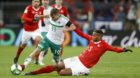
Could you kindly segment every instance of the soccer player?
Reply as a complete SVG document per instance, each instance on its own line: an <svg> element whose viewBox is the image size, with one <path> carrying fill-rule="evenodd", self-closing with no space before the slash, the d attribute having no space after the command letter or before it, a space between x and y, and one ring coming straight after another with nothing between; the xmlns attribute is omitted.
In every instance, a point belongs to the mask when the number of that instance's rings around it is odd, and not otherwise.
<svg viewBox="0 0 140 78"><path fill-rule="evenodd" d="M69 15L68 11L66 7L61 4L63 4L63 0L55 0L55 4L51 6L54 8L57 8L59 10L60 14L65 15L63 16L69 17ZM60 51L60 55L61 57L63 53L63 49L64 45L62 43ZM70 20L71 22L71 19Z"/></svg>
<svg viewBox="0 0 140 78"><path fill-rule="evenodd" d="M52 8L53 7L49 6L49 0L42 0L42 6L44 9L42 17L45 17L39 21L39 26L41 30L41 35L46 35L49 29L49 21L47 17L50 15L50 12ZM47 49L45 52L41 52L39 55L38 57L37 55L38 59L36 59L36 64L42 65L46 65L43 63L43 59L46 54L48 51Z"/></svg>
<svg viewBox="0 0 140 78"><path fill-rule="evenodd" d="M49 4L49 0L42 0L42 3L44 8L45 7L45 9L43 15L46 15L47 14L48 16L49 12L50 12L50 9L55 8L59 10L60 14L61 14L67 17L70 15L69 15L66 7L62 5L63 2L63 0L55 0L55 4L53 5L51 7L47 5ZM40 64L40 65L44 65L43 61L45 55L47 54L47 51L44 52L42 52L39 54L39 58L38 58L39 60L38 60L38 64ZM63 44L61 45L61 49L60 49L60 56L62 56L62 53L63 53ZM48 28L49 26L47 26L47 28L45 28L43 27L43 30L45 31L43 32L44 35L44 32L46 32L46 29L48 30ZM45 20L47 20L47 18L44 18L45 25L48 25L46 24L47 21L45 21ZM51 8L51 7L53 7ZM45 29L45 30L44 29Z"/></svg>
<svg viewBox="0 0 140 78"><path fill-rule="evenodd" d="M69 16L68 11L66 7L62 5L63 1L64 0L55 0L55 4L51 6L54 8L57 8L61 14L62 14L67 17Z"/></svg>
<svg viewBox="0 0 140 78"><path fill-rule="evenodd" d="M58 9L55 8L51 10L50 14L51 18L50 16L49 21L50 25L49 23L49 29L47 34L43 36L43 37L39 44L38 45L38 46L26 60L25 59L24 65L22 65L23 70L32 60L33 58L34 60L35 56L41 52L42 52L48 49L49 48L50 48L53 55L53 59L54 59L56 63L58 63L60 59L60 47L64 39L64 32L70 30L68 31L74 30L76 29L75 25L70 22L68 18L60 14Z"/></svg>
<svg viewBox="0 0 140 78"><path fill-rule="evenodd" d="M25 73L25 75L35 75L45 73L50 73L54 71L57 71L59 75L65 76L78 75L76 76L81 75L86 75L90 73L90 68L91 68L97 64L103 54L107 51L111 51L119 53L126 52L130 52L128 51L132 52L132 50L130 49L115 47L113 47L109 45L103 40L102 41L103 32L101 30L97 30L91 35L84 34L84 33L77 29L76 28L75 32L79 33L77 34L84 38L88 40L89 42L89 44L85 50L78 56L70 58L64 59L64 61L58 64L54 65L50 65L39 69L28 73Z"/></svg>
<svg viewBox="0 0 140 78"><path fill-rule="evenodd" d="M24 23L24 30L22 36L21 42L18 48L16 55L14 59L14 61L15 65L18 61L20 55L23 50L26 46L27 42L29 41L29 39L33 38L34 42L35 40L35 45L37 45L41 37L40 38L40 33L38 25L38 20L40 19L39 15L41 15L43 11L43 9L44 8L40 7L40 0L32 0L32 4L27 6L22 16L22 19Z"/></svg>

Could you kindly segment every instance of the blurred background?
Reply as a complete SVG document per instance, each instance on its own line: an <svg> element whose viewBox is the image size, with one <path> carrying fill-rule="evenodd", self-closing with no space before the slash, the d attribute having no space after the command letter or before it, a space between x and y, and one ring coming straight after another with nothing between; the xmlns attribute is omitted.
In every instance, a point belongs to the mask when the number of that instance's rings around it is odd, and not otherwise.
<svg viewBox="0 0 140 78"><path fill-rule="evenodd" d="M129 47L133 46L134 47L140 47L140 1L138 0L63 0L63 4L66 8L67 7L70 17L74 19L76 23L80 26L81 30L86 33L91 34L93 30L100 29L105 29L106 31L105 35L104 35L103 39L107 41L109 44L117 46ZM0 5L0 46L9 46L13 45L17 46L19 44L22 33L22 30L23 26L21 20L22 13L23 13L26 6L30 4L31 4L31 0L1 0ZM87 46L88 42L84 39L78 36L73 32L70 32L67 36L65 40L67 42L66 45L69 45L75 47L80 45L81 46ZM50 0L50 5L54 4L55 2L54 0ZM28 45L32 45L32 41L31 40L28 44ZM71 39L66 39L69 38Z"/></svg>

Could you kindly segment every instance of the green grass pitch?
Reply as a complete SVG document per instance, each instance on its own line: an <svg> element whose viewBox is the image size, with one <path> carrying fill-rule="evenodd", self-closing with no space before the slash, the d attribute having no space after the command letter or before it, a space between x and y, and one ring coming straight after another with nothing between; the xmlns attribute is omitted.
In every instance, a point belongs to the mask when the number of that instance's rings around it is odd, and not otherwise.
<svg viewBox="0 0 140 78"><path fill-rule="evenodd" d="M24 73L41 67L42 66L38 66L33 63L30 64L25 71L20 74L22 75L15 76L11 74L10 69L10 68L13 63L13 58L15 55L17 48L18 47L10 46L0 46L0 78L78 78L76 77L81 78L140 78L140 48L130 48L135 52L131 53L122 53L118 54L113 52L106 52L102 57L96 66L95 66L91 69L91 73L87 76L60 76L55 72L49 74L45 74L33 76L25 76L23 75ZM78 55L83 51L85 47L70 47L68 46L64 48L63 58L65 58ZM19 60L19 62L21 65L24 61L24 60L34 48L32 47L27 47L23 52ZM53 64L52 60L52 56L50 51L49 51L47 57L46 55L44 62L47 64L45 65Z"/></svg>

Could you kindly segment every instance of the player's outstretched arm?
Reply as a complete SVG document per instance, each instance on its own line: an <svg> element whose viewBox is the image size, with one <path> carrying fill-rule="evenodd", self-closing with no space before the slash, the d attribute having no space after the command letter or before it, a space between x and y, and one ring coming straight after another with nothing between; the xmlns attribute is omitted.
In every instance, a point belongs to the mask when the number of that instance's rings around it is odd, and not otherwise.
<svg viewBox="0 0 140 78"><path fill-rule="evenodd" d="M134 52L130 49L126 48L114 47L110 45L107 44L106 46L108 51L111 51L119 53L124 52Z"/></svg>
<svg viewBox="0 0 140 78"><path fill-rule="evenodd" d="M91 36L87 34L86 34L79 29L77 27L74 31L80 36L88 40L89 42L92 38L92 36Z"/></svg>

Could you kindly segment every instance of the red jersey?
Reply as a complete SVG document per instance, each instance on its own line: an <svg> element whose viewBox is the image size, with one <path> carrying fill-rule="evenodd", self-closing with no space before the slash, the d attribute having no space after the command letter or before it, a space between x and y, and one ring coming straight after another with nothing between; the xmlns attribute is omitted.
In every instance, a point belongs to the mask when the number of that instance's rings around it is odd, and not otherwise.
<svg viewBox="0 0 140 78"><path fill-rule="evenodd" d="M22 20L24 21L24 30L27 31L33 31L39 28L38 25L38 21L36 22L33 21L34 17L36 14L41 15L43 12L44 8L42 7L37 8L39 9L35 9L32 5L28 5L30 6L27 6L22 16Z"/></svg>
<svg viewBox="0 0 140 78"><path fill-rule="evenodd" d="M52 5L53 8L57 8L59 11L60 13L67 17L68 16L68 12L67 8L66 8L63 6L62 6L59 8L58 9L55 3L54 5Z"/></svg>
<svg viewBox="0 0 140 78"><path fill-rule="evenodd" d="M99 41L100 42L95 42L92 40L92 36L85 34L79 30L77 29L74 31L79 35L83 37L89 41L89 45L87 47L83 52L83 53L79 55L79 58L83 65L84 65L88 68L90 68L96 64L99 60L102 55L107 51L113 51L118 53L123 52L123 48L119 48L113 47L109 45L103 40Z"/></svg>

